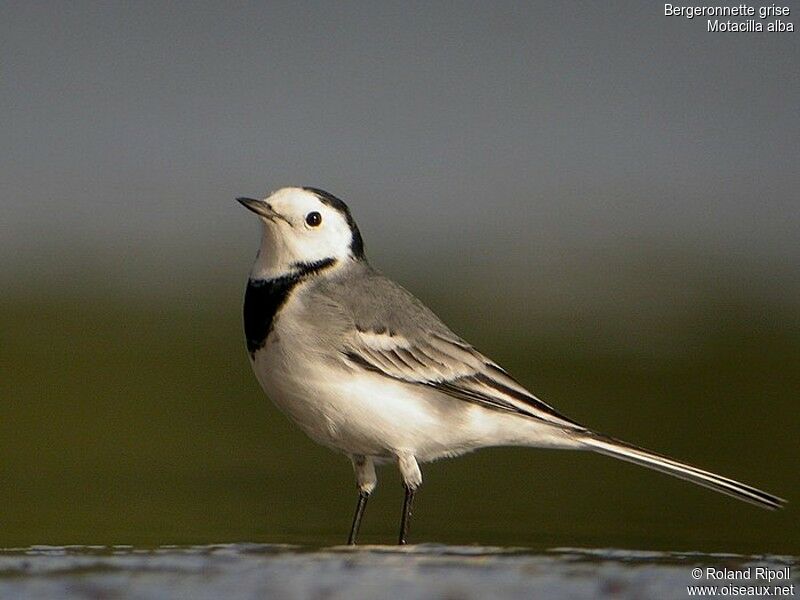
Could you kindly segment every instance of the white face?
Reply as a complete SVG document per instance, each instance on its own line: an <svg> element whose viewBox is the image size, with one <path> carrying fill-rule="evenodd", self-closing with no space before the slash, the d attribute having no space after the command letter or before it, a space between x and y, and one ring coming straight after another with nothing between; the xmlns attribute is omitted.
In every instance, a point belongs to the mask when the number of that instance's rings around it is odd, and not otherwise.
<svg viewBox="0 0 800 600"><path fill-rule="evenodd" d="M297 270L299 265L309 264L328 259L343 261L353 258L351 246L353 242L353 232L345 214L333 206L324 202L313 192L300 188L284 188L275 192L263 201L263 207L251 204L245 205L256 213L264 225L261 247L251 276L268 279L285 275Z"/></svg>

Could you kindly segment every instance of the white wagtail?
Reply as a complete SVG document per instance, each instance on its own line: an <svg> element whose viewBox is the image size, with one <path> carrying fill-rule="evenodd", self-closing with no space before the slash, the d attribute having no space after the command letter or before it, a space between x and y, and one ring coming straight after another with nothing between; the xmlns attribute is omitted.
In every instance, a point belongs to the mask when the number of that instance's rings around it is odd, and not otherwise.
<svg viewBox="0 0 800 600"><path fill-rule="evenodd" d="M482 447L513 446L590 450L661 471L768 509L780 508L785 500L755 488L592 431L565 416L534 396L499 366L454 333L416 297L371 267L365 257L361 234L345 202L317 188L283 188L263 200L237 198L264 224L260 247L249 277L244 304L244 324L247 347L255 374L268 397L315 441L350 456L360 494L347 543L354 545L368 498L376 486L375 462L396 461L406 488L398 543L406 542L414 494L423 480L418 463L459 455Z"/></svg>

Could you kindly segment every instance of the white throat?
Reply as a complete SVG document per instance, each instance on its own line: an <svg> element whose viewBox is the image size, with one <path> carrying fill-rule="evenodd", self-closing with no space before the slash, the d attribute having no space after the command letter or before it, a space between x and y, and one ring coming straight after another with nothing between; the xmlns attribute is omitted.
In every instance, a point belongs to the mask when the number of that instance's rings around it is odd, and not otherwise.
<svg viewBox="0 0 800 600"><path fill-rule="evenodd" d="M283 236L275 235L275 231L270 230L271 225L264 223L260 246L254 263L250 272L249 278L257 280L271 280L295 274L307 267L327 260L334 259L336 264L333 268L337 268L347 261L340 258L321 255L317 257L305 256L298 256L294 248L287 244Z"/></svg>
<svg viewBox="0 0 800 600"><path fill-rule="evenodd" d="M250 278L269 280L288 275L292 270L292 264L296 261L292 258L291 253L284 242L282 237L269 230L270 225L263 223L261 241L257 256L250 273Z"/></svg>

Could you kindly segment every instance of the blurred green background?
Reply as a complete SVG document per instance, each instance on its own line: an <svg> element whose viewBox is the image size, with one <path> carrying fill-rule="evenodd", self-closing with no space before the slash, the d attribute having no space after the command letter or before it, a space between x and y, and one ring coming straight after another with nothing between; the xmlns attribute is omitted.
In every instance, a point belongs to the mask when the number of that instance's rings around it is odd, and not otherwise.
<svg viewBox="0 0 800 600"><path fill-rule="evenodd" d="M797 399L800 391L800 72L797 34L709 35L702 19L666 18L659 5L639 2L433 3L304 2L222 3L201 0L189 3L5 2L0 18L0 548L41 544L172 544L238 541L337 543L344 541L356 499L349 462L310 442L270 405L250 372L241 329L241 299L260 233L254 220L232 198L259 195L289 184L325 187L351 204L373 263L421 297L456 330L564 413L599 430L764 488L791 501L781 513L769 513L659 474L597 456L521 449L494 449L426 466L411 538L416 541L800 554ZM393 542L402 500L396 469L384 468L363 527L363 542Z"/></svg>
<svg viewBox="0 0 800 600"><path fill-rule="evenodd" d="M486 272L479 278L468 260L432 265L424 277L400 277L458 331L567 414L601 430L756 485L791 500L786 510L773 514L644 469L582 453L518 449L494 449L426 466L413 531L413 541L551 546L585 546L797 554L800 550L800 526L795 509L798 489L796 408L800 338L797 296L786 297L769 273L733 273L706 257L616 252L594 257L560 277L574 288L568 293L533 269L517 271L513 280ZM4 508L0 545L124 543L146 545L239 541L341 543L349 525L355 494L349 461L311 443L266 400L249 368L241 332L240 305L249 256L241 256L218 281L201 275L156 299L138 299L105 287L101 275L76 274L75 288L45 286L39 281L4 296L0 305L3 417L0 421L0 502ZM364 525L363 542L390 542L394 539L402 492L395 468L384 467ZM242 226L256 244L255 224L245 219Z"/></svg>

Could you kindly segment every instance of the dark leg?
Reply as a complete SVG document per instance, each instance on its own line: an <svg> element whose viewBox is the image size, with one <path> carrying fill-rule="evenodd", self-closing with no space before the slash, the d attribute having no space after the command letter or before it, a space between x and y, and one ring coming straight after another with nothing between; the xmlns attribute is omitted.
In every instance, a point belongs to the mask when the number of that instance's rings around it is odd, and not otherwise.
<svg viewBox="0 0 800 600"><path fill-rule="evenodd" d="M407 537L411 516L412 515L413 501L416 490L407 485L404 485L405 494L404 499L399 538L398 545L405 545L407 542Z"/></svg>
<svg viewBox="0 0 800 600"><path fill-rule="evenodd" d="M355 545L362 518L366 507L367 501L369 497L369 493L364 491L359 491L359 495L357 505L348 539L348 545Z"/></svg>
<svg viewBox="0 0 800 600"><path fill-rule="evenodd" d="M355 471L359 496L357 505L348 539L348 545L355 545L361 522L369 496L374 489L377 481L373 460L363 455L352 455L351 459Z"/></svg>

